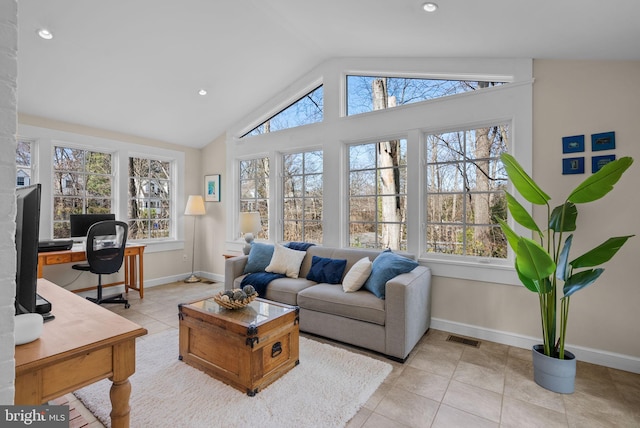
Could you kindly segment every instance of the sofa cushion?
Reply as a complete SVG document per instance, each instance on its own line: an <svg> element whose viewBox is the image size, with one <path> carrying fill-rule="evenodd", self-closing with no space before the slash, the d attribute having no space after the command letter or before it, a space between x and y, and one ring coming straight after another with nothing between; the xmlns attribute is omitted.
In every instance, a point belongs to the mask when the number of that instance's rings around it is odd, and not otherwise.
<svg viewBox="0 0 640 428"><path fill-rule="evenodd" d="M308 279L319 283L340 284L347 262L345 259L335 259L312 256L312 265L306 277Z"/></svg>
<svg viewBox="0 0 640 428"><path fill-rule="evenodd" d="M252 242L247 262L244 268L244 273L246 274L251 273L264 272L266 267L268 266L272 258L274 251L274 246L271 244L267 244Z"/></svg>
<svg viewBox="0 0 640 428"><path fill-rule="evenodd" d="M297 305L298 293L307 288L315 286L316 283L305 278L292 278L284 277L271 281L268 286L265 293L265 298L271 300L291 305Z"/></svg>
<svg viewBox="0 0 640 428"><path fill-rule="evenodd" d="M359 290L364 284L370 275L372 263L368 257L364 257L354 264L345 276L342 282L343 290L345 292L353 292Z"/></svg>
<svg viewBox="0 0 640 428"><path fill-rule="evenodd" d="M279 244L275 244L273 256L270 263L265 269L266 272L280 273L292 278L298 278L301 264L306 253L303 251L298 251L287 248Z"/></svg>
<svg viewBox="0 0 640 428"><path fill-rule="evenodd" d="M362 290L350 293L344 293L340 284L330 284L322 283L304 289L298 293L297 304L302 308L319 312L331 314L381 325L385 325L385 304L384 300L379 299L368 291Z"/></svg>
<svg viewBox="0 0 640 428"><path fill-rule="evenodd" d="M385 285L387 281L398 275L412 271L419 264L415 261L390 251L384 251L375 258L372 264L372 272L364 285L364 289L368 290L381 299L385 299Z"/></svg>

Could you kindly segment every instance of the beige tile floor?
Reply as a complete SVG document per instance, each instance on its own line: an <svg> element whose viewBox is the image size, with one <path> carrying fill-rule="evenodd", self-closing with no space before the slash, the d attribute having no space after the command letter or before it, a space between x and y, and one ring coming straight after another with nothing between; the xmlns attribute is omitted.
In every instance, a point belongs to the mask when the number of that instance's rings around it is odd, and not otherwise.
<svg viewBox="0 0 640 428"><path fill-rule="evenodd" d="M336 345L390 362L393 366L393 371L360 411L348 424L348 428L407 427L505 427L568 427L575 428L602 427L640 427L640 375L578 361L575 393L566 395L553 393L538 386L533 380L531 351L482 340L478 348L447 341L448 333L431 329L421 340L404 364L392 362L378 355L340 344ZM146 289L144 299L140 300L135 292L129 293L131 308L127 309L113 305L104 306L149 329L149 334L178 327L177 305L210 296L222 288L222 284L188 283L178 282ZM88 426L96 428L102 426L71 394L66 397L87 420ZM316 337L311 337L329 343L333 342Z"/></svg>

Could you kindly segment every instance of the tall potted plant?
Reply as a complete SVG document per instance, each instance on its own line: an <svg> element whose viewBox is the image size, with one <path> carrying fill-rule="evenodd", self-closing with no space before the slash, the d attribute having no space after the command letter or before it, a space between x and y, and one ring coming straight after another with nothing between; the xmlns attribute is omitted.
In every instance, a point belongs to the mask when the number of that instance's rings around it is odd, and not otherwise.
<svg viewBox="0 0 640 428"><path fill-rule="evenodd" d="M552 209L550 203L551 198L540 188L511 155L504 153L501 158L510 181L521 196L532 204L547 206L547 222L543 228L539 227L525 208L510 194L506 192L508 210L515 222L534 232L535 239L518 235L506 222L500 220L500 225L515 255L515 268L520 280L527 289L538 294L542 323L543 345L535 345L532 351L534 362L534 379L539 385L556 392L573 393L575 376L575 356L565 349L565 342L570 299L574 293L594 283L604 270L598 266L610 260L632 235L609 238L603 243L574 259L570 260L570 252L578 214L577 205L596 201L610 192L623 174L634 163L632 158L624 157L609 163L585 180L572 191L562 204ZM560 300L559 321L557 307L559 288L562 293Z"/></svg>

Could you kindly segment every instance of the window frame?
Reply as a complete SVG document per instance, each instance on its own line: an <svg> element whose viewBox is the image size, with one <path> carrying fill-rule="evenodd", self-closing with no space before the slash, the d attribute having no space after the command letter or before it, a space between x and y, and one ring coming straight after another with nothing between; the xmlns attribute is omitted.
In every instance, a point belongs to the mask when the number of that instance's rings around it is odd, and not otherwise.
<svg viewBox="0 0 640 428"><path fill-rule="evenodd" d="M429 199L429 195L434 194L428 191L428 171L430 166L437 165L456 165L460 164L467 165L478 159L469 157L465 153L462 159L455 161L450 161L433 163L429 162L429 154L426 141L429 135L440 135L450 133L467 132L474 131L481 128L488 128L505 125L509 126L509 140L507 148L508 153L511 147L511 122L503 122L498 123L494 122L477 125L472 128L459 128L455 130L449 130L445 132L432 132L424 134L424 144L423 151L424 157L422 161L425 179L421 195L426 208ZM464 254L454 254L435 252L428 252L427 235L427 228L430 223L427 221L428 213L425 207L424 216L423 238L425 254L432 258L442 258L442 260L463 261L476 260L485 263L490 263L498 265L503 265L511 263L509 256L510 248L506 242L507 258L490 257ZM467 205L467 196L470 194L495 194L501 192L498 190L491 190L481 193L464 190L461 192L450 192L434 193L440 195L447 195L458 194L462 196L466 213ZM471 223L464 220L458 224L464 231L469 226L473 226L479 223ZM483 158L478 160L499 161L499 156L497 157ZM463 237L464 248L466 253L467 239ZM487 224L483 226L495 227L498 225L492 224ZM510 185L507 179L507 186L509 189Z"/></svg>
<svg viewBox="0 0 640 428"><path fill-rule="evenodd" d="M109 200L112 213L114 210L115 199L114 192L116 188L115 162L117 162L117 153L95 147L91 148L78 146L73 144L66 144L60 142L53 145L52 156L50 160L53 167L55 153L57 148L75 150L83 152L82 170L58 170L52 167L51 182L55 182L55 175L59 172L63 174L68 173L75 173L86 178L93 176L108 176L111 182L110 191L110 196L99 198L105 200ZM87 172L87 154L96 153L110 156L110 165L111 169L109 174L96 174ZM87 214L88 201L91 199L87 194L74 196L82 201L82 212L78 214ZM56 239L55 230L56 224L63 223L69 223L69 220L56 220L53 211L52 213L52 236ZM64 194L60 195L55 195L55 185L53 185L51 190L52 204L52 210L55 209L55 198L60 197L65 198ZM71 238L69 236L57 238ZM86 186L87 180L84 180Z"/></svg>
<svg viewBox="0 0 640 428"><path fill-rule="evenodd" d="M27 186L34 182L34 178L37 163L36 158L37 154L37 150L36 141L32 139L26 138L17 138L17 144L24 143L29 146L29 159L30 161L28 166L24 165L19 165L16 158L16 187ZM28 169L29 173L29 183L18 184L18 170L26 170ZM16 144L16 156L18 148Z"/></svg>
<svg viewBox="0 0 640 428"><path fill-rule="evenodd" d="M131 158L144 159L150 161L155 161L169 164L169 190L170 199L168 199L169 205L169 217L161 220L168 220L168 225L169 237L150 238L150 237L139 239L129 238L133 241L138 242L161 242L172 238L172 230L175 230L174 223L176 222L174 214L177 211L175 207L175 201L173 197L175 190L174 184L175 180L174 173L176 169L175 164L175 160L147 154L130 154L127 157L127 164ZM129 193L129 181L133 178L129 174L129 170L128 167L126 171L127 191L127 197L125 205L127 215L126 219L131 231L131 223L139 220L146 221L152 221L152 218L142 219L134 219L130 218L129 203L134 198ZM143 198L143 200L149 200L152 198ZM152 177L144 177L149 179Z"/></svg>
<svg viewBox="0 0 640 428"><path fill-rule="evenodd" d="M289 221L302 222L302 237L295 239L299 241L312 242L320 245L322 241L318 242L308 240L305 234L305 226L308 222L313 223L319 223L321 232L320 233L321 237L324 224L323 216L324 208L324 154L322 148L310 148L305 150L280 153L281 159L281 184L282 188L281 201L282 199L280 220L281 226L279 232L283 239L288 240L285 236L285 224ZM290 156L293 155L302 155L302 173L295 176L301 176L304 184L302 188L302 196L297 198L293 197L290 198L285 195L285 163L285 156ZM321 194L319 199L321 199L322 208L319 221L315 221L306 219L305 210L305 202L309 199L314 199L306 195L306 189L307 177L313 175L320 176L321 183ZM287 199L300 199L303 201L302 216L300 219L292 220L285 219L284 211ZM307 153L319 152L322 159L322 165L319 172L307 173L305 167L306 163L305 160Z"/></svg>
<svg viewBox="0 0 640 428"><path fill-rule="evenodd" d="M264 217L261 212L261 220L262 230L255 235L255 240L270 240L273 232L272 226L273 198L272 192L274 176L278 174L273 174L274 168L273 161L270 156L258 155L242 159L238 159L236 163L238 172L237 179L238 191L236 208L237 212L233 219L237 220L239 216L239 213L244 212L242 208L243 201L254 200L256 206L258 205L258 201L266 200L266 222ZM244 162L260 160L261 159L268 159L268 174L266 177L266 184L269 189L266 198L242 198L241 169L242 171L241 163ZM254 181L258 176L253 176ZM266 232L266 239L265 238L265 230ZM238 230L236 227L234 230Z"/></svg>
<svg viewBox="0 0 640 428"><path fill-rule="evenodd" d="M376 201L375 218L373 222L359 222L364 223L374 224L376 232L377 233L379 226L383 224L379 219L377 206L379 198L392 195L381 194L378 183L379 172L382 170L393 169L388 167L383 168L378 165L378 155L376 155L375 167L351 170L351 148L360 145L373 145L375 146L381 142L393 140L405 141L405 157L407 156L408 150L408 139L404 136L400 135L391 137L374 138L369 141L345 144L346 168L346 181L347 191L346 196L348 200L346 203L346 216L347 220L346 231L347 235L345 244L347 248L362 248L351 246L351 227L352 223L351 216L351 198L352 198L350 185L351 181L351 173L355 171L373 171L375 176L375 193L370 195L357 195L365 197L373 197ZM406 215L407 211L408 188L409 184L407 179L408 167L408 158L404 164L397 168L405 168L405 192L396 194L404 198L405 204L404 210ZM386 249L378 244L380 244L378 237L376 236L374 247L361 247L368 249ZM408 229L406 217L404 222L397 223L404 227L405 233ZM393 251L407 251L407 248L400 248Z"/></svg>
<svg viewBox="0 0 640 428"><path fill-rule="evenodd" d="M426 253L423 237L425 214L421 193L424 180L424 134L474 127L486 123L512 123L512 153L528 172L532 168L533 102L533 61L528 59L427 58L337 58L321 64L280 92L268 103L248 114L229 127L227 134L227 165L233 165L236 160L257 153L268 153L277 172L278 152L307 149L316 146L322 147L325 160L324 201L336 201L330 206L325 203L323 237L323 246L348 247L347 231L349 216L343 201L348 193L346 174L348 168L346 146L350 144L407 135L407 189L407 251L415 255L420 263L430 267L434 275L482 282L520 285L512 263L502 266L485 259L463 260L443 260ZM475 91L346 117L346 76L356 74L510 82L506 84ZM324 122L257 136L241 141L239 137L262 117L284 105L318 81L324 84ZM280 183L272 177L271 198L271 241L278 242L279 227L275 224L280 208ZM233 229L227 231L227 247L240 249L236 222ZM531 233L508 219L514 230L526 235ZM227 218L237 219L236 208L228 207ZM227 195L237 191L235 183L227 182ZM520 200L524 207L532 212L531 204ZM229 171L237 177L238 171Z"/></svg>
<svg viewBox="0 0 640 428"><path fill-rule="evenodd" d="M320 83L310 90L303 94L293 101L288 104L281 107L274 112L267 115L263 115L264 118L255 126L251 127L238 138L242 139L275 132L284 131L288 129L299 128L297 127L312 125L318 123L322 123L324 120L324 86L321 81ZM267 132L261 132L254 134L252 133L271 120L303 100L305 98L321 88L322 91L322 111L320 121L305 123L298 125L277 129Z"/></svg>
<svg viewBox="0 0 640 428"><path fill-rule="evenodd" d="M33 182L41 182L42 188L40 231L40 239L50 239L53 235L53 193L51 179L42 180L42 177L52 177L53 171L52 165L53 147L59 145L90 150L103 151L107 147L117 156L111 160L114 177L112 211L116 214L116 218L127 218L128 174L128 168L127 161L129 156L140 156L145 157L152 156L157 159L174 161L172 174L175 178L172 183L172 193L175 197L171 216L177 220L172 225L170 238L159 240L133 240L146 246L145 253L151 253L184 249L184 243L185 235L183 221L183 214L178 207L183 207L187 201L183 192L178 192L179 187L184 186L185 166L185 152L133 143L127 141L76 133L32 125L18 124L18 134L20 138L32 140L36 143L36 153L32 153L33 171ZM47 161L37 162L43 159Z"/></svg>

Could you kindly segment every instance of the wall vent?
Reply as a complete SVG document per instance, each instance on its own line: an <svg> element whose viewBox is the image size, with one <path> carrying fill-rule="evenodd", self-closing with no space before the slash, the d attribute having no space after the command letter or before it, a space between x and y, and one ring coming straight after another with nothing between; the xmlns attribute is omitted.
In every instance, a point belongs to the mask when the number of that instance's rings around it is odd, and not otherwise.
<svg viewBox="0 0 640 428"><path fill-rule="evenodd" d="M478 348L480 345L480 341L461 337L453 335L449 335L446 341L458 343Z"/></svg>

